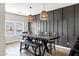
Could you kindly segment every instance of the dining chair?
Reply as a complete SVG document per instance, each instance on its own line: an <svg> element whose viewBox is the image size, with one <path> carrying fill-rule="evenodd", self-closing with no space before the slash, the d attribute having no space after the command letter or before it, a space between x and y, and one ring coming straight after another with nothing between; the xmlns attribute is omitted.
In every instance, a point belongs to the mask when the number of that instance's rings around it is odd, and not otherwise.
<svg viewBox="0 0 79 59"><path fill-rule="evenodd" d="M69 53L69 56L79 56L79 36L71 49Z"/></svg>
<svg viewBox="0 0 79 59"><path fill-rule="evenodd" d="M55 39L53 40L49 40L48 43L49 53L51 53L52 55L52 52L53 48L55 52L56 50L55 43ZM47 35L52 36L57 35L54 33L50 33ZM56 39L57 39L57 38L56 37Z"/></svg>
<svg viewBox="0 0 79 59"><path fill-rule="evenodd" d="M22 39L20 41L20 53L22 49L28 49L29 46L24 42L28 41L28 38L26 37L22 37ZM22 34L27 34L29 32L22 32Z"/></svg>

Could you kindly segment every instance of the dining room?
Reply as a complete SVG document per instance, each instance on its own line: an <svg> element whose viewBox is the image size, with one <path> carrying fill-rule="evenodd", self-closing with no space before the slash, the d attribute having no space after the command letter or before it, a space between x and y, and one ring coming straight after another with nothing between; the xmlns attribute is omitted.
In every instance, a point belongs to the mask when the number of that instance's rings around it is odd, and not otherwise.
<svg viewBox="0 0 79 59"><path fill-rule="evenodd" d="M77 45L79 45L77 41L79 40L78 35L79 37L79 4L77 3L5 3L5 36L6 52L6 56L79 56L79 50L76 50L79 46L75 49L75 43L77 43ZM75 50L75 51L74 53L73 50Z"/></svg>

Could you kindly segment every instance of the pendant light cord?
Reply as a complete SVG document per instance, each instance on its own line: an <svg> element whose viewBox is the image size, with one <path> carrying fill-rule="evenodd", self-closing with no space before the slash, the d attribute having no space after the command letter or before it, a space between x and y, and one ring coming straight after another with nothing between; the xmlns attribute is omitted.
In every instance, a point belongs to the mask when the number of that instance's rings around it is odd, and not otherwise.
<svg viewBox="0 0 79 59"><path fill-rule="evenodd" d="M43 3L43 8L45 11L45 3Z"/></svg>
<svg viewBox="0 0 79 59"><path fill-rule="evenodd" d="M30 7L30 16L31 14L31 9L32 7L30 5L29 9Z"/></svg>

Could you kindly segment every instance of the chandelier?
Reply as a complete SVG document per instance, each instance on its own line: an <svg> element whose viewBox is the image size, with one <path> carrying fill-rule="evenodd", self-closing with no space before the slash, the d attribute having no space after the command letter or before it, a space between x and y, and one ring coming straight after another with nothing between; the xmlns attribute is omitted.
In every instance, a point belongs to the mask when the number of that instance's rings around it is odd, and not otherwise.
<svg viewBox="0 0 79 59"><path fill-rule="evenodd" d="M43 10L40 14L40 20L48 20L48 15L47 11ZM43 4L43 8L45 9L45 4Z"/></svg>
<svg viewBox="0 0 79 59"><path fill-rule="evenodd" d="M33 7L30 7L30 14L31 15L27 16L28 20L28 22L32 22L33 18L33 16L31 14L31 8Z"/></svg>

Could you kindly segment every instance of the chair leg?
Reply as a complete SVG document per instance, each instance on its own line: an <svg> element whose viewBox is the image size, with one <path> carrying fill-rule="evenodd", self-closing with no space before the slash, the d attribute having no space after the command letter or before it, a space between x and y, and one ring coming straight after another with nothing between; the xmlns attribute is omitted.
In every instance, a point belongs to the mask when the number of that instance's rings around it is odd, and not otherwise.
<svg viewBox="0 0 79 59"><path fill-rule="evenodd" d="M29 46L30 45L25 44L25 48L23 48L28 50Z"/></svg>
<svg viewBox="0 0 79 59"><path fill-rule="evenodd" d="M39 56L41 56L41 49L39 45Z"/></svg>
<svg viewBox="0 0 79 59"><path fill-rule="evenodd" d="M35 47L34 55L37 56L36 51L37 51L37 47Z"/></svg>
<svg viewBox="0 0 79 59"><path fill-rule="evenodd" d="M54 49L56 52L55 42L54 40Z"/></svg>
<svg viewBox="0 0 79 59"><path fill-rule="evenodd" d="M25 44L25 50L27 45L28 44Z"/></svg>
<svg viewBox="0 0 79 59"><path fill-rule="evenodd" d="M22 49L22 41L20 44L20 53Z"/></svg>
<svg viewBox="0 0 79 59"><path fill-rule="evenodd" d="M29 46L28 44L26 49L28 50Z"/></svg>
<svg viewBox="0 0 79 59"><path fill-rule="evenodd" d="M44 52L43 50L42 57L44 55L45 51L46 48L44 46Z"/></svg>
<svg viewBox="0 0 79 59"><path fill-rule="evenodd" d="M52 54L52 43L50 43L49 48L49 53Z"/></svg>

